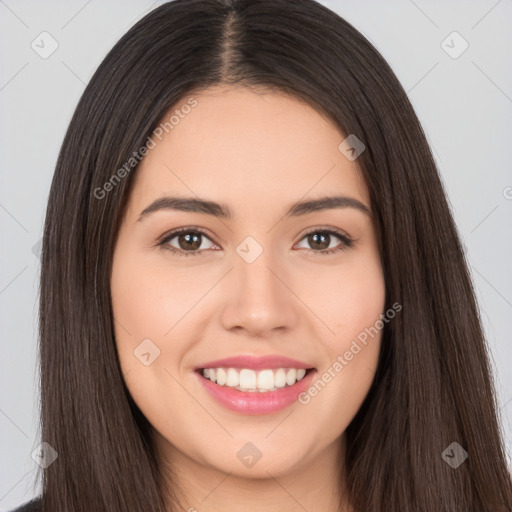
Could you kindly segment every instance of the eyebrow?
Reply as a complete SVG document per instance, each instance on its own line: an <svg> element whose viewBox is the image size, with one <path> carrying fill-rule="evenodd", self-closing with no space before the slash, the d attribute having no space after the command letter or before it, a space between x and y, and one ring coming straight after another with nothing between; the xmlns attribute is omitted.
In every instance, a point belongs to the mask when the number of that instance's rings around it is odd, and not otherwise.
<svg viewBox="0 0 512 512"><path fill-rule="evenodd" d="M201 213L224 219L232 219L233 216L229 208L225 205L211 201L198 198L188 197L165 196L156 200L143 210L140 215L138 221L142 220L150 214L162 210L173 210L196 213ZM324 210L339 208L353 208L362 212L371 217L371 211L367 206L355 198L344 196L333 196L331 197L324 197L312 200L300 202L293 204L286 213L284 217L296 217Z"/></svg>

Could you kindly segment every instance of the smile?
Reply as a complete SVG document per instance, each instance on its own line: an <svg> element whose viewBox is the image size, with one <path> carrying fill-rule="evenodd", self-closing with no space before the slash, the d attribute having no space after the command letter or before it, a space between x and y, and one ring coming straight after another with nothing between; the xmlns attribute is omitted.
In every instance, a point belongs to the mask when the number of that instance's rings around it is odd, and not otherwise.
<svg viewBox="0 0 512 512"><path fill-rule="evenodd" d="M314 368L272 368L262 369L258 371L246 368L232 368L218 367L216 368L202 368L195 371L203 387L216 402L232 411L248 415L256 415L267 414L279 411L289 406L297 400L298 395L309 387L316 371Z"/></svg>
<svg viewBox="0 0 512 512"><path fill-rule="evenodd" d="M264 369L259 371L243 368L211 368L209 369L203 369L203 376L211 381L221 385L243 391L256 392L254 391L265 392L273 391L286 386L291 386L302 379L305 375L307 370L302 368L298 369L292 368Z"/></svg>

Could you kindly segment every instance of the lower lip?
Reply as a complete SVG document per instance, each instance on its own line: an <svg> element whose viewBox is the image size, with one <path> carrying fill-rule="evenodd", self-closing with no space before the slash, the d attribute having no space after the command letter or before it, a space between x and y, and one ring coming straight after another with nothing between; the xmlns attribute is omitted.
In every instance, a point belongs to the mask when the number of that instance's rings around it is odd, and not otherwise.
<svg viewBox="0 0 512 512"><path fill-rule="evenodd" d="M289 406L297 400L298 395L305 391L310 385L316 371L317 370L313 369L308 371L305 377L291 386L286 386L275 391L259 392L261 391L245 392L224 386L219 385L206 378L202 375L202 370L195 372L206 390L217 402L229 409L236 412L248 415L260 415L273 413L281 410Z"/></svg>

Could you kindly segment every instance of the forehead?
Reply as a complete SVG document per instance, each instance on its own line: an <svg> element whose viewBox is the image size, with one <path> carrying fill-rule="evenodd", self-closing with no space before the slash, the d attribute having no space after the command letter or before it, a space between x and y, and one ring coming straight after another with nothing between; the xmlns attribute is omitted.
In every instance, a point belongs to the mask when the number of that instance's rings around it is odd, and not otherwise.
<svg viewBox="0 0 512 512"><path fill-rule="evenodd" d="M147 153L136 172L132 201L143 203L166 194L199 195L242 207L261 207L263 201L270 206L297 201L305 195L310 198L338 192L355 197L369 205L368 193L356 161L350 161L337 149L345 136L323 115L308 104L287 95L266 91L257 92L241 87L222 86L209 89L186 97L175 105L162 119L163 124L173 118L161 135L161 140L153 137L156 145ZM183 108L191 104L196 106Z"/></svg>

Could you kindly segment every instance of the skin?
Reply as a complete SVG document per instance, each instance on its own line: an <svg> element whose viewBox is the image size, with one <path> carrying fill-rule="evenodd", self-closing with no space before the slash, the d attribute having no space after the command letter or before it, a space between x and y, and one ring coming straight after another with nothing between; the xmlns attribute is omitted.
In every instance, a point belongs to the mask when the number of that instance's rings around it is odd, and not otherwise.
<svg viewBox="0 0 512 512"><path fill-rule="evenodd" d="M208 395L192 370L199 364L237 354L282 354L311 364L321 376L366 328L374 325L385 309L385 287L375 227L371 216L353 208L338 208L283 219L285 211L297 201L341 194L357 199L370 209L369 193L355 161L349 161L337 148L345 137L328 119L307 104L286 95L224 86L211 88L193 96L199 102L146 156L139 166L115 244L111 288L119 358L129 392L152 426L164 477L172 480L185 510L216 511L296 511L299 505L309 511L336 511L344 478L345 429L356 415L374 379L380 347L380 332L306 405L297 402L278 412L254 417L227 410ZM138 220L142 210L164 195L196 196L228 205L234 218L222 219L199 213L160 209ZM209 236L200 238L196 256L176 255L158 244L159 239L172 229L189 226L202 228ZM319 253L344 243L332 234L322 246L315 246L305 232L317 228L337 228L350 235L355 243L338 252L325 255ZM249 235L263 248L263 253L250 265L236 253L236 247ZM134 349L148 337L160 349L160 355L147 367L134 356ZM263 457L250 469L240 462L236 452L249 441L261 451ZM167 243L184 254L190 248L177 236Z"/></svg>

